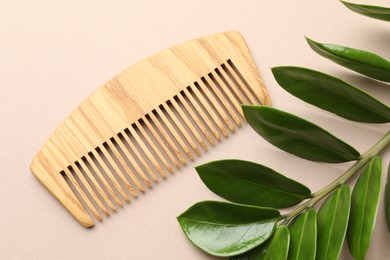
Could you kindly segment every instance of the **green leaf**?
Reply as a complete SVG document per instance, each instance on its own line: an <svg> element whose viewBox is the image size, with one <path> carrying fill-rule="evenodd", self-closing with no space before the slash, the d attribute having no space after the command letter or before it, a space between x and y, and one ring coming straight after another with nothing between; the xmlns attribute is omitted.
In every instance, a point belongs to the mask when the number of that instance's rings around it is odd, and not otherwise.
<svg viewBox="0 0 390 260"><path fill-rule="evenodd" d="M242 107L246 119L252 128L266 140L275 146L285 151L309 160L334 163L345 162L359 159L360 155L355 149L315 124L291 114L267 106L243 105Z"/></svg>
<svg viewBox="0 0 390 260"><path fill-rule="evenodd" d="M390 164L389 162L388 169L387 178L387 182L385 188L385 213L387 228L390 233Z"/></svg>
<svg viewBox="0 0 390 260"><path fill-rule="evenodd" d="M379 6L366 5L350 3L349 2L341 1L346 7L353 11L362 15L377 19L386 21L390 21L390 8L383 7Z"/></svg>
<svg viewBox="0 0 390 260"><path fill-rule="evenodd" d="M239 160L221 160L207 163L196 167L197 172L202 180L210 190L222 197L233 202L244 204L278 208L286 208L297 204L310 196L311 192L307 187L299 183L280 174L273 170L262 165L247 161Z"/></svg>
<svg viewBox="0 0 390 260"><path fill-rule="evenodd" d="M290 237L288 228L284 225L280 225L282 226L277 226L275 231L271 238L265 243L243 254L236 256L230 258L230 260L286 260L288 255L289 243Z"/></svg>
<svg viewBox="0 0 390 260"><path fill-rule="evenodd" d="M351 200L351 209L349 223L347 231L347 240L349 249L352 255L356 260L365 259L366 254L370 244L374 227L375 226L376 218L379 202L381 186L381 158L376 155L370 162L359 178L353 190Z"/></svg>
<svg viewBox="0 0 390 260"><path fill-rule="evenodd" d="M329 59L334 62L340 65L367 76L381 81L390 82L390 62L387 60L373 53L362 50L356 49L334 44L325 44L314 41L308 38L306 39L309 45L315 52L324 57Z"/></svg>
<svg viewBox="0 0 390 260"><path fill-rule="evenodd" d="M187 238L198 247L209 254L216 256L226 257L241 254L254 248L263 243L273 234L276 222L279 220L280 214L277 210L270 208L263 208L251 206L213 201L204 201L193 205L177 218Z"/></svg>
<svg viewBox="0 0 390 260"><path fill-rule="evenodd" d="M315 259L316 253L316 239L317 235L316 224L316 213L314 209L310 208L309 210L302 214L296 217L289 226L290 234L290 245L288 255L288 260L299 260L297 259L308 260Z"/></svg>
<svg viewBox="0 0 390 260"><path fill-rule="evenodd" d="M297 67L277 67L272 69L275 78L281 87L290 93L306 102L331 112L348 119L361 122L374 123L383 123L390 122L390 108L380 102L361 90L337 78L323 73L305 68Z"/></svg>
<svg viewBox="0 0 390 260"><path fill-rule="evenodd" d="M318 213L317 220L317 229L318 234L317 239L317 247L316 260L324 259L329 260L335 260L339 259L339 255L343 244L348 224L348 220L350 211L350 190L348 185L343 185L333 193L322 205Z"/></svg>

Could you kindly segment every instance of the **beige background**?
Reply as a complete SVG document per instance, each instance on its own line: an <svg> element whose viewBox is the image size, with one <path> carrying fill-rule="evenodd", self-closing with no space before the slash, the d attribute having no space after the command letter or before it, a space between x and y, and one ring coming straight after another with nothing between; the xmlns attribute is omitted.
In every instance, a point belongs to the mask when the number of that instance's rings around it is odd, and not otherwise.
<svg viewBox="0 0 390 260"><path fill-rule="evenodd" d="M306 66L339 76L358 85L390 105L389 85L370 80L335 65L312 52L305 42L304 35L319 41L336 43L369 50L390 58L390 24L363 17L349 11L336 0L234 1L197 0L143 1L29 1L1 0L0 5L0 134L2 138L0 148L0 259L213 259L193 247L181 231L175 217L195 202L206 199L218 199L201 182L193 169L195 165L215 159L238 158L259 162L302 182L315 191L327 184L351 164L330 165L305 161L276 149L259 137L247 126L179 172L92 229L88 230L81 227L29 172L29 164L36 152L56 127L78 103L103 83L128 66L158 51L187 40L223 31L238 30L244 35L273 101L274 106L305 117L321 125L363 152L373 144L389 129L389 125L376 126L349 122L305 104L282 90L271 76L270 66L293 65ZM390 254L390 236L385 227L382 202L372 244L367 259L386 259ZM389 149L384 154L384 166L389 165L390 153ZM388 0L367 1L381 5L390 5ZM341 259L351 259L344 247Z"/></svg>

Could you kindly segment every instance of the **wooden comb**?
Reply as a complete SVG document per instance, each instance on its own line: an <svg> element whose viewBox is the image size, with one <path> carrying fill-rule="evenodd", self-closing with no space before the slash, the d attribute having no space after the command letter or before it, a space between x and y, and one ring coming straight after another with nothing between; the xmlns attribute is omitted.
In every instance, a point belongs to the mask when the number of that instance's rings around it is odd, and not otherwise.
<svg viewBox="0 0 390 260"><path fill-rule="evenodd" d="M61 124L43 146L31 164L31 170L39 180L83 226L90 227L94 225L93 217L100 221L103 215L109 216L109 210L114 211L139 193L144 191L160 178L165 178L166 174L194 159L194 154L201 155L201 149L208 150L207 143L213 145L230 131L234 132L236 127L242 124L244 117L239 104L270 104L269 97L243 38L239 32L226 32L187 42L161 52L128 68L102 86L79 105Z"/></svg>

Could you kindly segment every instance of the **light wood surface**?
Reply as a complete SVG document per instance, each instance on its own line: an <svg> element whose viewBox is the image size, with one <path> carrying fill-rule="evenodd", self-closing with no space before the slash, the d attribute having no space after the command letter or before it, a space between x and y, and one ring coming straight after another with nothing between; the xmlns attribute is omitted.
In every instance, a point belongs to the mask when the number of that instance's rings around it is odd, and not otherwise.
<svg viewBox="0 0 390 260"><path fill-rule="evenodd" d="M269 97L243 38L238 32L227 32L213 35L181 44L161 52L127 69L102 86L77 107L62 123L43 146L31 164L31 170L40 181L84 227L94 226L94 218L99 221L123 205L122 200L126 202L159 181L186 163L186 159L192 160L221 140L221 135L228 136L228 131L233 132L244 123L240 104L245 103L270 104Z"/></svg>

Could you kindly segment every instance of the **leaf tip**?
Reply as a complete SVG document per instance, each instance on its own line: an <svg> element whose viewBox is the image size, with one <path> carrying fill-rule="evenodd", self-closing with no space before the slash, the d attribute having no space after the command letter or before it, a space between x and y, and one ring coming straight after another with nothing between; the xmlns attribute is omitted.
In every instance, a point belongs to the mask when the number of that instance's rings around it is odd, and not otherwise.
<svg viewBox="0 0 390 260"><path fill-rule="evenodd" d="M305 37L306 41L310 44L316 44L319 43L310 38L306 36Z"/></svg>
<svg viewBox="0 0 390 260"><path fill-rule="evenodd" d="M284 67L282 66L279 66L271 68L271 71L277 81L277 79L278 75L281 74Z"/></svg>
<svg viewBox="0 0 390 260"><path fill-rule="evenodd" d="M208 164L211 164L209 163L204 163L206 164L202 164L194 167L197 173L200 174L201 174L202 170L206 168Z"/></svg>
<svg viewBox="0 0 390 260"><path fill-rule="evenodd" d="M321 48L322 46L322 44L318 42L313 40L313 39L306 37L305 37L308 44L315 52L316 50L316 48Z"/></svg>

